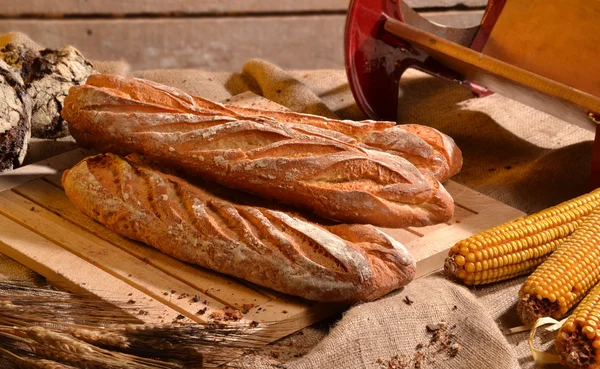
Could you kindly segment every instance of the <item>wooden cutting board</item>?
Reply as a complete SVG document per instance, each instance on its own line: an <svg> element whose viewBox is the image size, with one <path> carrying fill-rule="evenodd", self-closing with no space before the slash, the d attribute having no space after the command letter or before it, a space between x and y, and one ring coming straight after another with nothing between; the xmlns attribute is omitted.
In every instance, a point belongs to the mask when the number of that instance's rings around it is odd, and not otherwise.
<svg viewBox="0 0 600 369"><path fill-rule="evenodd" d="M283 322L267 340L273 341L337 312L345 307L334 304L313 303L281 294L214 272L181 262L145 245L123 238L82 214L73 206L61 188L60 177L63 170L70 167L91 153L78 149L0 176L0 252L5 254L49 279L75 292L84 290L110 302L148 323L170 322L174 320L204 322L209 320L212 313L218 315L228 307L243 312L245 320L263 322ZM449 180L445 185L456 202L455 216L449 222L427 227L383 230L406 245L417 260L417 279L440 269L448 250L455 242L483 230L524 215L522 212Z"/></svg>
<svg viewBox="0 0 600 369"><path fill-rule="evenodd" d="M237 310L243 314L243 321L256 322L265 327L261 332L260 342L269 343L343 310L348 306L312 302L285 295L218 273L179 261L143 244L123 238L79 212L65 195L60 182L61 173L92 153L81 149L73 151L0 175L0 252L41 274L50 281L76 293L91 293L148 323L189 322L208 322ZM382 230L406 245L417 260L417 279L442 268L447 251L456 242L473 234L524 215L524 213L454 182L450 181L444 184L456 203L455 215L449 222L428 227ZM242 94L232 99L229 103L274 109L278 107L251 94Z"/></svg>

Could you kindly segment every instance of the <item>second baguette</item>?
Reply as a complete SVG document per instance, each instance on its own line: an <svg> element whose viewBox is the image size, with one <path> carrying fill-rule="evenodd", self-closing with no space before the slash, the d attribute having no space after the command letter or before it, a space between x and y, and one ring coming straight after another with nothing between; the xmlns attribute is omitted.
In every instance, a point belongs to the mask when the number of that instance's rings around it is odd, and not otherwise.
<svg viewBox="0 0 600 369"><path fill-rule="evenodd" d="M67 195L79 210L119 234L145 243L181 260L241 278L266 287L312 300L335 302L352 302L373 300L410 282L415 273L415 262L403 245L372 226L364 225L341 225L326 227L310 222L298 214L256 206L242 205L231 200L236 197L222 188L204 183L193 184L178 177L162 173L134 159L124 159L111 154L87 158L64 173L62 182Z"/></svg>

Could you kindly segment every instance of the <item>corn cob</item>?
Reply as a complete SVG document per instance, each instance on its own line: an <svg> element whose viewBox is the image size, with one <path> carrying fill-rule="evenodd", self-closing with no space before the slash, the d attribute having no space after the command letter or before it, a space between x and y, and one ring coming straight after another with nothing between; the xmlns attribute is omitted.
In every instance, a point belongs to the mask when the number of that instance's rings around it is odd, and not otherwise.
<svg viewBox="0 0 600 369"><path fill-rule="evenodd" d="M600 205L600 189L523 218L520 218L472 236L455 244L451 249L445 263L445 271L448 276L469 285L485 284L507 279L532 272L539 265L555 250L564 242L565 238L577 229L584 219L596 206Z"/></svg>
<svg viewBox="0 0 600 369"><path fill-rule="evenodd" d="M590 289L600 281L600 207L596 207L584 220L580 227L541 265L532 273L524 283L519 292L520 301L517 307L517 312L524 323L529 324L541 317L549 316L558 319L564 315L587 294Z"/></svg>
<svg viewBox="0 0 600 369"><path fill-rule="evenodd" d="M571 368L600 368L600 285L596 285L567 320L560 329L555 340L555 344L562 364Z"/></svg>

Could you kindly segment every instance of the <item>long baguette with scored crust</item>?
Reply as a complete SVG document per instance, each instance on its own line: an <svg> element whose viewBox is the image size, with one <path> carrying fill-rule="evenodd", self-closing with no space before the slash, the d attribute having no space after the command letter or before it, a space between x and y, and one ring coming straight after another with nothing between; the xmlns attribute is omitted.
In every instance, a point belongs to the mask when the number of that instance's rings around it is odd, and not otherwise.
<svg viewBox="0 0 600 369"><path fill-rule="evenodd" d="M178 177L160 172L134 158L121 158L112 154L100 155L85 159L64 173L62 181L66 194L80 211L121 235L143 242L179 259L250 281L275 290L313 300L335 302L352 302L373 300L409 283L415 274L415 262L403 245L370 225L350 225L322 226L309 221L297 214L262 207L241 205L230 200L234 191L213 185L188 182Z"/></svg>
<svg viewBox="0 0 600 369"><path fill-rule="evenodd" d="M88 78L86 85L71 88L61 114L68 122L72 134L80 145L118 154L140 153L168 167L176 167L191 175L197 175L229 187L311 211L323 217L346 223L365 223L386 227L422 226L448 221L453 214L454 206L452 198L435 178L423 174L407 160L387 153L366 149L344 141L345 135L330 137L330 132L314 126L279 122L267 117L250 117L236 114L222 105L208 101L198 104L197 99L176 89L143 80L111 75L96 75Z"/></svg>
<svg viewBox="0 0 600 369"><path fill-rule="evenodd" d="M397 125L392 122L336 120L312 115L289 112L283 112L230 105L224 105L224 108L206 99L189 95L177 100L177 109L181 104L192 110L199 108L209 111L214 109L220 116L256 118L260 117L273 119L278 122L292 124L294 129L304 133L312 128L318 128L314 133L327 135L343 142L373 150L385 152L405 158L418 168L423 174L432 176L443 183L461 170L463 161L462 152L450 137L433 128L421 125L413 124ZM130 91L147 89L147 81L142 81L135 79L113 78L99 79L95 77L89 83L101 87L126 89ZM152 84L155 88L159 86Z"/></svg>

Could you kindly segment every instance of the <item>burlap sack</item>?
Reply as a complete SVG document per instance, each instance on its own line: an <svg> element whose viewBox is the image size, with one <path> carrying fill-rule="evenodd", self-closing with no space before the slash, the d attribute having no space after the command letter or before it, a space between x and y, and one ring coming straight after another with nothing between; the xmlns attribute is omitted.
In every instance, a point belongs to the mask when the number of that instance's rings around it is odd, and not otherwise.
<svg viewBox="0 0 600 369"><path fill-rule="evenodd" d="M476 363L478 368L519 368L519 363L511 348L494 322L489 311L476 297L463 287L458 287L442 277L434 276L409 285L403 290L376 302L359 305L349 310L344 317L325 339L318 344L308 355L285 366L291 369L326 368L379 368L395 361L407 363L407 367L414 367L418 361L422 367L467 368ZM427 328L433 331L440 322L445 322L449 333L455 335L448 344L437 345L433 340L434 336ZM453 344L455 349L461 351L451 352ZM420 359L419 351L425 355Z"/></svg>
<svg viewBox="0 0 600 369"><path fill-rule="evenodd" d="M306 329L236 363L239 368L271 368L284 366L290 368L388 368L402 360L414 360L417 351L425 354L420 362L421 368L530 368L535 366L530 357L526 341L527 333L506 336L506 329L520 324L515 312L517 293L523 278L475 289L468 289L447 281L441 276L430 276L413 282L403 290L375 302L359 305L350 309L340 318ZM402 83L405 94L401 97L398 118L399 123L416 123L430 125L452 136L464 153L464 168L453 180L527 212L532 212L587 192L593 133L564 122L499 95L476 99L466 90L415 71L408 71ZM249 61L240 73L216 73L194 70L142 71L130 74L174 86L206 98L222 101L248 91L264 96L295 111L352 119L365 118L355 105L343 70L311 71L285 71L264 61ZM452 343L460 346L460 351L450 356L446 349L433 355L429 343L432 336L426 326L446 321L454 335ZM537 341L540 346L552 346L552 334L547 334ZM9 274L5 263L0 259L0 274L16 275L14 264ZM111 70L127 74L127 68ZM413 303L409 304L404 300L407 295Z"/></svg>

